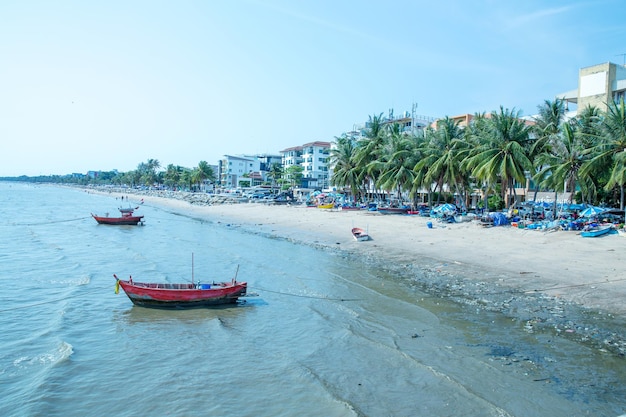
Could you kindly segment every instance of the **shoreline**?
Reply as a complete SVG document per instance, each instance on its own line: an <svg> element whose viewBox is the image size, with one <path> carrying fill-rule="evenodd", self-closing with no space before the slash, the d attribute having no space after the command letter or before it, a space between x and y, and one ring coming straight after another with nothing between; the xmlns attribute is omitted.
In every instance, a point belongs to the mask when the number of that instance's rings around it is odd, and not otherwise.
<svg viewBox="0 0 626 417"><path fill-rule="evenodd" d="M234 225L248 231L334 251L373 263L409 280L409 284L426 293L478 308L498 312L515 319L529 332L542 329L621 356L626 355L626 336L623 331L626 320L626 276L620 273L622 265L626 265L626 239L617 234L598 238L582 238L577 232L528 230L504 226L485 228L475 222L444 224L427 217L399 215L384 215L377 212L332 210L251 202L238 202L234 199L208 202L189 193L83 188L87 191L118 198L126 195L134 205L142 199L145 204L223 224ZM372 240L358 243L350 233L352 226L367 229ZM430 220L433 224L432 230L426 226Z"/></svg>

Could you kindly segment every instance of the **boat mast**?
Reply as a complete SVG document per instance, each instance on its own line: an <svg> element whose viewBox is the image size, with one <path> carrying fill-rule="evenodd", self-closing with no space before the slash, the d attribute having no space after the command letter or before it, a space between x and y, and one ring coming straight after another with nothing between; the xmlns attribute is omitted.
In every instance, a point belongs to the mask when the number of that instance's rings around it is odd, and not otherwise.
<svg viewBox="0 0 626 417"><path fill-rule="evenodd" d="M194 282L194 255L192 251L192 285Z"/></svg>
<svg viewBox="0 0 626 417"><path fill-rule="evenodd" d="M235 275L233 279L233 284L237 282L236 280L237 280L238 273L239 269L239 265L238 263Z"/></svg>

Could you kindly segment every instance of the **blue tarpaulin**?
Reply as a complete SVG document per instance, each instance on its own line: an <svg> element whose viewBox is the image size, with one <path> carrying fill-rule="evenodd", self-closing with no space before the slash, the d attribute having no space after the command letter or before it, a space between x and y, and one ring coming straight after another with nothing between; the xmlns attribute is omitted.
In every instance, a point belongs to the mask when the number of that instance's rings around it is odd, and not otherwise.
<svg viewBox="0 0 626 417"><path fill-rule="evenodd" d="M495 226L509 225L509 221L504 213L499 212L495 212L493 213L489 213L489 215L493 220L494 227Z"/></svg>

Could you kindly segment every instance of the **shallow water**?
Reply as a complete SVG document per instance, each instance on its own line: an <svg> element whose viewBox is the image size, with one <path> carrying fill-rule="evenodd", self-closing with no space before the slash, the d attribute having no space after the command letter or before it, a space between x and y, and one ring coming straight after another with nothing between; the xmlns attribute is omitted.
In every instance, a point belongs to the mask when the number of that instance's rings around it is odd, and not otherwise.
<svg viewBox="0 0 626 417"><path fill-rule="evenodd" d="M422 292L412 283L418 276L401 276L380 265L367 263L339 251L299 245L242 227L183 216L158 207L142 206L146 226L98 226L88 213L112 213L125 201L72 189L0 183L0 212L5 220L0 225L0 278L3 288L0 315L0 389L3 393L0 415L31 416L134 415L333 416L527 416L618 415L626 412L624 359L546 332L530 331L519 321L469 305L460 305ZM143 281L182 282L191 279L191 254L194 255L194 280L229 280L236 273L250 284L247 302L225 308L167 311L134 307L123 293L115 295L113 273Z"/></svg>

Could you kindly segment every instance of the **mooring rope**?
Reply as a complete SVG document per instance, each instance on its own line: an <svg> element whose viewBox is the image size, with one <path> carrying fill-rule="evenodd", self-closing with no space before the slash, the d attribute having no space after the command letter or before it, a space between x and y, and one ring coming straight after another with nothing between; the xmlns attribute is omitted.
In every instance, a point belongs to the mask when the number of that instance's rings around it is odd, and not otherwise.
<svg viewBox="0 0 626 417"><path fill-rule="evenodd" d="M27 308L34 307L42 305L54 303L81 296L85 296L85 292L82 292L74 295L69 295L64 297L46 301L44 301L37 303L14 307L0 310L0 313L17 310ZM88 294L97 292L95 291L97 290L91 291L86 292Z"/></svg>
<svg viewBox="0 0 626 417"><path fill-rule="evenodd" d="M61 223L77 221L87 219L89 219L91 216L87 217L85 217L70 219L53 221L49 221L34 223L12 223L8 225L15 226L33 226L51 224L57 223Z"/></svg>
<svg viewBox="0 0 626 417"><path fill-rule="evenodd" d="M362 299L353 298L355 299L345 298L333 298L325 296L316 296L297 294L270 290L258 287L248 287L251 289L256 290L263 291L276 294L302 298L316 299L332 301L359 301Z"/></svg>

